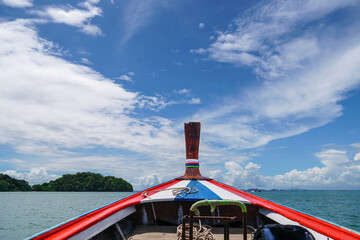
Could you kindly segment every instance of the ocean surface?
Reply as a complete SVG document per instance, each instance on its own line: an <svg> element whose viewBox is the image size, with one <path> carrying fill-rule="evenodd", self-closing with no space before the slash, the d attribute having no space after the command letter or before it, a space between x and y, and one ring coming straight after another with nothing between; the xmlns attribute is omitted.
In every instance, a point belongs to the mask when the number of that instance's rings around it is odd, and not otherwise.
<svg viewBox="0 0 360 240"><path fill-rule="evenodd" d="M9 240L23 239L58 224L87 212L125 197L133 193L105 192L0 192L0 239ZM360 232L360 191L262 191L253 194L296 209L327 220Z"/></svg>
<svg viewBox="0 0 360 240"><path fill-rule="evenodd" d="M23 239L70 219L97 208L123 198L133 193L111 192L0 192L0 240L12 240Z"/></svg>
<svg viewBox="0 0 360 240"><path fill-rule="evenodd" d="M265 191L252 193L252 194L295 209L317 217L333 223L337 225L340 225L360 232L360 191L344 191L346 190L338 191L324 191Z"/></svg>

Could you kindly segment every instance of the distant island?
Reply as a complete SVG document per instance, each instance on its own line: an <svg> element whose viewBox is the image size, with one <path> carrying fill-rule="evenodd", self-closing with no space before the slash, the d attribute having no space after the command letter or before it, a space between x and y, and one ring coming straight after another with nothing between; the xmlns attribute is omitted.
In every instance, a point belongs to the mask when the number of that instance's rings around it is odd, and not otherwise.
<svg viewBox="0 0 360 240"><path fill-rule="evenodd" d="M5 174L1 174L0 172L0 191L31 191L32 189L30 185L24 180L19 180L11 177Z"/></svg>
<svg viewBox="0 0 360 240"><path fill-rule="evenodd" d="M132 192L133 188L131 184L121 178L117 178L113 176L107 176L105 177L98 173L84 172L79 172L75 174L66 174L59 178L48 183L38 184L31 186L24 180L19 180L11 177L5 174L0 174L0 191L111 191Z"/></svg>

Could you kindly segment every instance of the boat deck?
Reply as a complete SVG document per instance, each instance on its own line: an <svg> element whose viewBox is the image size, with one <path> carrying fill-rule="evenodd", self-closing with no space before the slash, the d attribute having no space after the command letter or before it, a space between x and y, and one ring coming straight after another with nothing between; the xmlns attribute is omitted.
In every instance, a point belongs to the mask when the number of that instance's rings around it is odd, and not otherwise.
<svg viewBox="0 0 360 240"><path fill-rule="evenodd" d="M171 240L178 239L176 231L177 231L177 226L169 226L147 225L141 225L135 227L134 231L127 235L126 234L126 238L130 240ZM243 239L242 229L238 228L230 228L230 239ZM216 240L224 239L224 229L220 227L216 227L211 230ZM250 240L252 235L248 234L246 239Z"/></svg>

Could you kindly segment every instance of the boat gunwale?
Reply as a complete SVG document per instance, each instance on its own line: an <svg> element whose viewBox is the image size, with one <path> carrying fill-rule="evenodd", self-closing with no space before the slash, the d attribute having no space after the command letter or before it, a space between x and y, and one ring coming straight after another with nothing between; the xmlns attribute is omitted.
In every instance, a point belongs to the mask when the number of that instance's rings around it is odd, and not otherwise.
<svg viewBox="0 0 360 240"><path fill-rule="evenodd" d="M350 240L360 240L360 234L352 231L339 225L336 225L325 220L308 214L297 210L265 199L240 190L228 185L214 180L209 181L220 187L225 188L235 194L247 199L254 205L265 208L272 211L277 213L293 221L297 222L301 225L309 228L319 233L331 238L335 240L341 240L345 239Z"/></svg>
<svg viewBox="0 0 360 240"><path fill-rule="evenodd" d="M149 196L154 195L149 191L156 190L164 190L181 181L180 179L174 179L163 183L141 191L119 200L79 216L28 238L36 240L43 239L66 239L74 236L88 228L103 220L122 209L135 205L140 204L144 197L142 194L147 191L150 193ZM334 224L327 221L297 210L271 201L240 190L226 184L213 180L199 180L196 181L206 181L211 183L249 201L250 204L270 210L317 232L335 240L347 239L348 240L360 240L360 236L357 232L353 232L349 229ZM158 202L159 200L154 201Z"/></svg>
<svg viewBox="0 0 360 240"><path fill-rule="evenodd" d="M30 240L53 239L67 239L74 236L84 230L92 226L110 216L116 212L120 210L140 203L143 198L142 193L146 191L157 189L164 189L180 181L181 180L175 179L168 181L136 193L104 206L64 222L41 232L28 238Z"/></svg>

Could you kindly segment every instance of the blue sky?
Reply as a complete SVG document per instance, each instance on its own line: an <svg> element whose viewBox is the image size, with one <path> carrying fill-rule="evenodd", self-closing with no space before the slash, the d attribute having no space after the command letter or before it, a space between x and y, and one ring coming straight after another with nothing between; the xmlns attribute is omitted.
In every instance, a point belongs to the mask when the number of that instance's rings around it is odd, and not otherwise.
<svg viewBox="0 0 360 240"><path fill-rule="evenodd" d="M48 1L36 0L0 0L0 171L33 184L55 179L65 173L88 171L121 177L131 182L137 190L182 175L184 171L185 156L183 126L184 121L198 121L202 122L200 153L201 174L240 188L360 189L360 89L360 1L319 0L315 1L228 1L120 0Z"/></svg>

